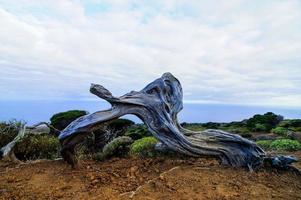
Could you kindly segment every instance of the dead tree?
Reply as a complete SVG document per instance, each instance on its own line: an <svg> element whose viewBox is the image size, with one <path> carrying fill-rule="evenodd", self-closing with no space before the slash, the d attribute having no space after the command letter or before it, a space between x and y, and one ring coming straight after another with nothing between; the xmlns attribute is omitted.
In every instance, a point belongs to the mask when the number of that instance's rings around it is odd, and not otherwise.
<svg viewBox="0 0 301 200"><path fill-rule="evenodd" d="M238 135L218 130L211 129L200 132L194 132L181 127L177 119L177 114L183 109L183 94L180 82L170 73L165 73L159 78L149 84L140 91L133 91L120 97L114 97L111 93L101 85L91 84L90 92L107 101L112 105L112 109L97 112L80 117L74 121L62 131L59 137L62 147L62 155L64 159L73 166L77 163L74 150L77 144L81 143L87 134L93 131L99 125L127 114L131 114L135 115L145 123L148 129L160 142L157 146L161 148L170 150L193 157L208 156L219 158L222 164L237 167L246 167L251 170L260 167L267 156L265 152L253 142Z"/></svg>
<svg viewBox="0 0 301 200"><path fill-rule="evenodd" d="M24 123L20 125L18 134L16 136L13 140L1 148L0 151L1 159L6 161L17 162L15 163L22 162L15 156L15 152L14 152L17 142L21 140L26 134L31 133L30 130L36 129L38 127L42 125L45 125L50 128L54 128L46 122L40 122L32 126L26 126L26 124Z"/></svg>
<svg viewBox="0 0 301 200"><path fill-rule="evenodd" d="M20 162L16 157L14 151L15 146L19 140L23 138L25 134L26 129L26 125L25 124L21 124L19 130L19 131L17 135L13 140L4 146L0 149L0 153L3 160L7 161L16 162Z"/></svg>

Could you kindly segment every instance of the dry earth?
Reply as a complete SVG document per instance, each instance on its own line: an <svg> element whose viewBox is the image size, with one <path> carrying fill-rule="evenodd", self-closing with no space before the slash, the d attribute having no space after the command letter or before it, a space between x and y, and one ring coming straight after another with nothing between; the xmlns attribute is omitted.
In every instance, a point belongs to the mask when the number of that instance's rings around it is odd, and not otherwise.
<svg viewBox="0 0 301 200"><path fill-rule="evenodd" d="M243 169L234 169L220 166L215 159L189 159L185 160L177 159L136 159L117 158L102 162L97 162L86 160L81 162L81 166L75 170L71 170L69 166L62 161L44 161L34 162L18 165L13 165L8 163L0 162L0 199L102 199L165 199L163 200L174 199L243 199L301 199L301 176L292 172L267 169L262 169L257 172L251 173ZM297 152L296 155L300 158L301 152ZM298 167L301 166L299 162Z"/></svg>

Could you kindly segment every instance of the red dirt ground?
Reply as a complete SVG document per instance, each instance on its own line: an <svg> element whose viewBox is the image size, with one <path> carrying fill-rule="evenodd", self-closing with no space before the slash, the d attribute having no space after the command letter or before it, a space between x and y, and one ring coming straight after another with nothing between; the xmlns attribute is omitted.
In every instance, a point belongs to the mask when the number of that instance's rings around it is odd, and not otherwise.
<svg viewBox="0 0 301 200"><path fill-rule="evenodd" d="M257 172L251 173L243 169L236 169L220 166L216 160L212 159L189 159L185 160L177 159L168 159L158 158L154 159L122 158L116 158L103 162L96 162L88 160L81 161L81 166L75 170L71 170L69 166L62 161L46 161L34 162L18 165L13 165L8 163L0 162L0 199L99 199L103 200L108 199L162 199L166 200L171 199L240 199L261 199L301 199L301 176L292 172L284 171L278 171L270 169L262 169ZM301 151L294 154L301 158Z"/></svg>

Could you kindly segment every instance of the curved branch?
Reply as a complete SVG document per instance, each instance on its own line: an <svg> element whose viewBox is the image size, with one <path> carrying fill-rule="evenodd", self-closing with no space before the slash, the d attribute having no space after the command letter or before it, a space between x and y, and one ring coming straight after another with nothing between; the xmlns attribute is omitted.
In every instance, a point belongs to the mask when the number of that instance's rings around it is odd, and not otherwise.
<svg viewBox="0 0 301 200"><path fill-rule="evenodd" d="M61 131L57 129L53 126L46 122L40 122L31 126L26 127L29 129L34 129L42 125L46 125L49 129L52 129L57 132L61 132Z"/></svg>

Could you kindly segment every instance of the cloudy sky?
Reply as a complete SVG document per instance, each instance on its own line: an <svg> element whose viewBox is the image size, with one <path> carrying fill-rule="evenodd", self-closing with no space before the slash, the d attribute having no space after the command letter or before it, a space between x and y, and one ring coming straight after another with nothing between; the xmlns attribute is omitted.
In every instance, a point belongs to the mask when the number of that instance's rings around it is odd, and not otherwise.
<svg viewBox="0 0 301 200"><path fill-rule="evenodd" d="M283 106L300 106L301 100L301 1L288 0L284 1L271 0L245 1L241 0L213 1L173 1L169 0L161 1L128 1L124 0L88 1L48 0L41 1L26 0L0 0L0 101L19 100L86 100L95 99L89 92L90 82L99 83L111 90L114 95L121 95L131 90L139 90L163 73L168 71L174 74L182 83L184 90L184 98L186 102Z"/></svg>

